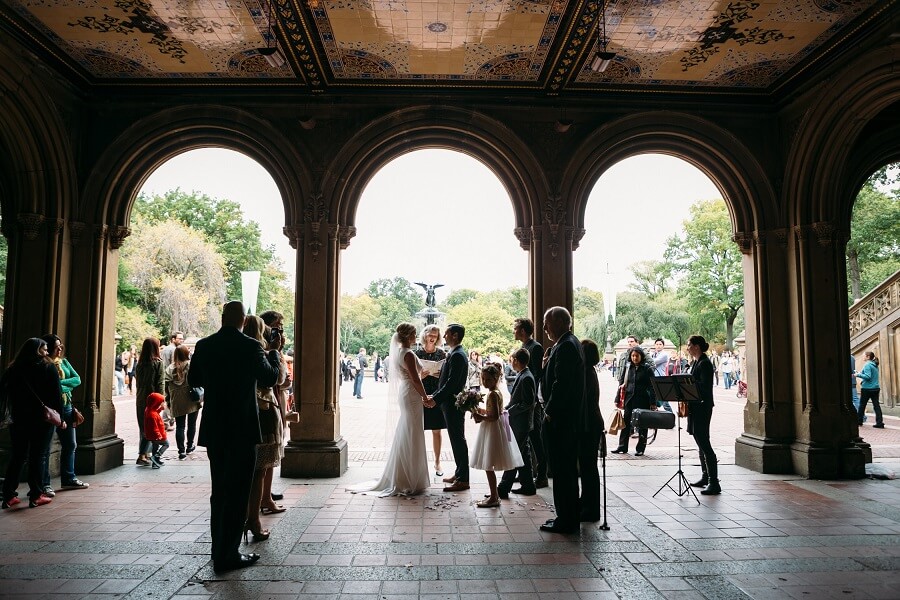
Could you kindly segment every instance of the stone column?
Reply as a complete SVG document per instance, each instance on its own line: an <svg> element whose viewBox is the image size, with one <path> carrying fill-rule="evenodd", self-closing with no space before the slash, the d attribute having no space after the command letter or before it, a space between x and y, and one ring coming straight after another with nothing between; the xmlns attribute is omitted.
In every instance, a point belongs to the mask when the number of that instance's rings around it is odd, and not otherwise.
<svg viewBox="0 0 900 600"><path fill-rule="evenodd" d="M294 374L295 404L300 412L300 423L290 425L290 437L281 466L282 477L336 477L346 472L348 463L348 447L340 432L340 411L337 375L338 339L339 268L340 250L346 248L355 232L355 228L328 223L328 213L321 195L316 195L306 205L303 223L287 227L285 231L297 253Z"/></svg>
<svg viewBox="0 0 900 600"><path fill-rule="evenodd" d="M736 235L735 240L743 253L746 337L746 361L744 367L747 374L748 396L744 412L744 431L735 443L735 461L737 465L762 473L794 473L791 455L791 444L796 436L791 388L792 368L790 359L793 349L789 313L786 309L789 301L788 289L787 228Z"/></svg>
<svg viewBox="0 0 900 600"><path fill-rule="evenodd" d="M850 399L850 376L848 366L849 337L845 266L847 233L836 228L833 222L815 222L794 227L790 267L792 326L792 337L796 342L786 347L795 376L793 385L796 438L790 449L795 472L814 479L838 479L864 476L865 452L858 446L858 427Z"/></svg>
<svg viewBox="0 0 900 600"><path fill-rule="evenodd" d="M115 432L116 411L112 401L113 364L116 350L115 339L115 314L118 279L118 250L130 231L128 228L72 222L69 226L72 249L72 274L68 313L70 317L64 338L70 361L82 377L82 384L74 392L73 403L84 414L85 422L77 430L77 444L75 468L78 474L93 474L121 466L124 459L124 442ZM121 419L134 419L134 414L122 414Z"/></svg>
<svg viewBox="0 0 900 600"><path fill-rule="evenodd" d="M523 248L527 248L523 238L529 242L529 279L530 299L529 308L535 319L535 337L544 343L542 331L543 313L552 306L562 306L573 312L573 253L585 231L566 224L567 206L559 196L551 196L545 203L541 223L531 228L529 236L527 230L516 230Z"/></svg>

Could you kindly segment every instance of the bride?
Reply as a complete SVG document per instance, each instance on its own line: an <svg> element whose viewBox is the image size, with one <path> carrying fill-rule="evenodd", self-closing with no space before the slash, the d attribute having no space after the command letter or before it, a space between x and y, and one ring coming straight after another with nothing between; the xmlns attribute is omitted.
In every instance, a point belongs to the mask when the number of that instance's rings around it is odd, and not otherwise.
<svg viewBox="0 0 900 600"><path fill-rule="evenodd" d="M420 377L421 364L409 347L416 341L416 328L411 324L401 322L392 338L389 353L391 364L388 395L388 403L398 403L400 413L385 469L380 480L362 483L346 488L352 492L368 492L383 497L397 495L418 495L430 486L430 479L425 446L424 432L422 428L423 406L434 406L434 401L427 396Z"/></svg>

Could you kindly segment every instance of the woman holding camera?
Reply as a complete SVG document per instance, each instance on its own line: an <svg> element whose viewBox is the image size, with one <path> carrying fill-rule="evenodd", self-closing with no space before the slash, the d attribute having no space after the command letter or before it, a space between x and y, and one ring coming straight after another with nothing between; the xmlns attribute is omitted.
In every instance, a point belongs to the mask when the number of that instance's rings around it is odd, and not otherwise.
<svg viewBox="0 0 900 600"><path fill-rule="evenodd" d="M282 410L275 390L285 383L287 373L286 366L282 356L275 386L265 388L257 387L257 399L262 443L257 445L257 458L245 525L247 533L251 534L254 542L268 539L270 532L262 529L259 515L284 512L284 507L276 504L271 497L271 491L273 468L279 464L283 447L283 429ZM278 350L281 344L280 331L267 327L260 317L248 315L244 324L243 333L259 342L264 350Z"/></svg>

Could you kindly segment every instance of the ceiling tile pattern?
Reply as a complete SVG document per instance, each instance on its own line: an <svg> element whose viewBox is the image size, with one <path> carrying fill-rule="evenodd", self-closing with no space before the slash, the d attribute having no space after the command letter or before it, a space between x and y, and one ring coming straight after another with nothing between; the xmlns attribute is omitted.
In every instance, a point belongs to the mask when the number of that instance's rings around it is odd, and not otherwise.
<svg viewBox="0 0 900 600"><path fill-rule="evenodd" d="M587 67L601 35L604 0L271 0L183 0L6 0L7 9L0 8L0 26L20 29L83 76L96 82L178 81L200 83L215 80L240 83L292 82L321 92L331 87L467 86L541 89L554 94L566 89L662 86L708 90L765 90L795 73L808 60L853 29L874 7L891 5L891 0L605 0L606 44L617 55L605 73L594 73ZM275 44L287 61L274 67L257 50Z"/></svg>

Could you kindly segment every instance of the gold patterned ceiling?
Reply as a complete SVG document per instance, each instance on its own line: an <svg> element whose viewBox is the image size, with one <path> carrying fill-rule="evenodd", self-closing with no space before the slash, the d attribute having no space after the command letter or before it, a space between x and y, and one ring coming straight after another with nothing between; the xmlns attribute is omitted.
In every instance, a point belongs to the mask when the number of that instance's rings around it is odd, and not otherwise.
<svg viewBox="0 0 900 600"><path fill-rule="evenodd" d="M27 38L37 51L52 55L79 78L98 84L171 83L293 83L314 92L356 87L463 87L543 90L550 94L579 89L666 87L671 89L767 91L799 74L890 8L895 0L607 0L605 11L606 48L616 54L606 71L596 73L589 68L603 30L603 0L273 0L271 5L264 0L5 0L0 10L0 28Z"/></svg>

